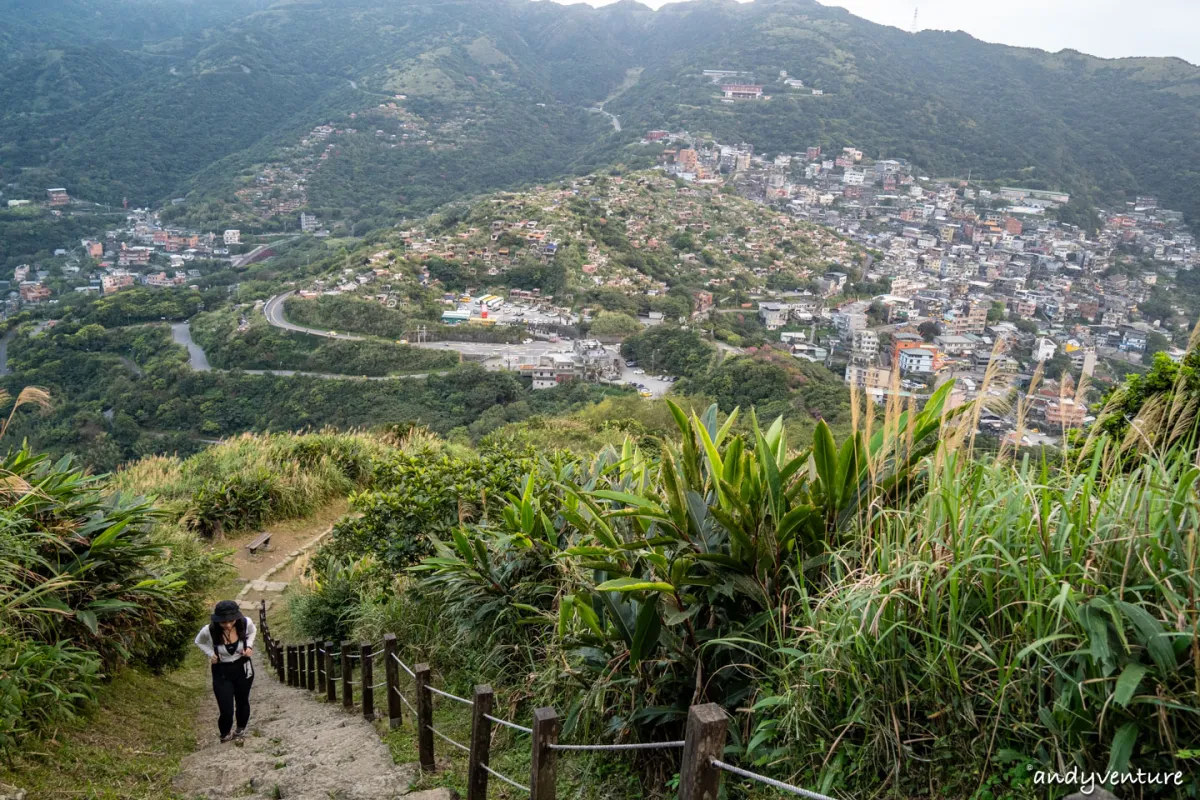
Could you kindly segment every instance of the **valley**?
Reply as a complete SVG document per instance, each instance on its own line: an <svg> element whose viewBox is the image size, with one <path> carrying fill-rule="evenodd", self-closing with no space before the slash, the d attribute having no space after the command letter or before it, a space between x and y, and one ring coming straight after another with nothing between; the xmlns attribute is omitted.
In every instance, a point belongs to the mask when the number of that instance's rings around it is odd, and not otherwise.
<svg viewBox="0 0 1200 800"><path fill-rule="evenodd" d="M814 0L587 5L488 0L0 0L0 782L0 799L197 797L648 800L912 798L1166 800L1200 795L1200 318L1199 67L1176 58L1106 58L989 44L958 32L886 28ZM221 742L209 671L192 639L226 598L261 626L250 657L230 674L256 673L248 729Z"/></svg>

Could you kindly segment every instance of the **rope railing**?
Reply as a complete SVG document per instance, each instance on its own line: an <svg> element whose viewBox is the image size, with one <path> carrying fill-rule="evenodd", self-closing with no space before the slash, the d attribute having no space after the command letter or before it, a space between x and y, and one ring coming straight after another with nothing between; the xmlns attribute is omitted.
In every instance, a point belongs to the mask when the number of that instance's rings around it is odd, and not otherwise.
<svg viewBox="0 0 1200 800"><path fill-rule="evenodd" d="M488 776L541 800L556 799L556 760L561 752L615 753L658 750L682 750L678 800L698 800L717 796L724 773L790 794L812 800L834 800L828 796L780 781L711 757L724 752L727 741L728 713L715 704L694 705L688 710L686 736L683 740L606 744L559 744L559 717L553 708L536 708L530 728L492 714L494 694L489 686L475 686L472 700L431 685L432 671L428 664L407 665L397 653L397 642L394 634L387 634L380 649L374 643L344 641L336 652L331 641L286 645L270 634L264 604L260 612L260 628L270 665L286 685L320 691L331 704L340 701L347 712L359 707L365 720L379 720L378 710L394 729L403 723L402 708L407 708L415 725L421 770L436 771L435 738L468 755L468 784L481 800L487 800ZM492 724L531 736L530 783L526 785L493 769L488 765ZM470 745L459 742L434 726L434 694L472 708ZM400 689L400 669L414 680L415 699L411 701ZM382 680L374 681L376 669L386 672ZM381 698L375 698L375 690L387 686Z"/></svg>
<svg viewBox="0 0 1200 800"><path fill-rule="evenodd" d="M465 752L470 753L470 748L460 743L441 732L431 725L424 726L435 735L457 748Z"/></svg>
<svg viewBox="0 0 1200 800"><path fill-rule="evenodd" d="M414 715L417 713L415 709L401 691L396 687L392 687L392 691L397 695L400 700Z"/></svg>
<svg viewBox="0 0 1200 800"><path fill-rule="evenodd" d="M747 779L752 780L782 791L813 800L835 800L829 796L791 785L726 763L713 758L710 763L713 767Z"/></svg>
<svg viewBox="0 0 1200 800"><path fill-rule="evenodd" d="M407 666L395 653L392 653L391 656L402 669L411 677L415 677L415 674L412 669Z"/></svg>
<svg viewBox="0 0 1200 800"><path fill-rule="evenodd" d="M458 696L427 685L424 688L433 693L464 704L470 706L474 705L473 701Z"/></svg>
<svg viewBox="0 0 1200 800"><path fill-rule="evenodd" d="M665 742L643 743L609 744L579 745L561 744L548 744L549 749L560 751L578 751L589 752L622 751L680 748L685 746L685 741L663 741Z"/></svg>
<svg viewBox="0 0 1200 800"><path fill-rule="evenodd" d="M492 769L486 764L478 765L489 774L507 784L511 786L527 793L531 792L530 787L523 785L500 773Z"/></svg>
<svg viewBox="0 0 1200 800"><path fill-rule="evenodd" d="M533 734L533 729L502 719L493 716L489 714L484 714L484 717L490 721L526 734Z"/></svg>

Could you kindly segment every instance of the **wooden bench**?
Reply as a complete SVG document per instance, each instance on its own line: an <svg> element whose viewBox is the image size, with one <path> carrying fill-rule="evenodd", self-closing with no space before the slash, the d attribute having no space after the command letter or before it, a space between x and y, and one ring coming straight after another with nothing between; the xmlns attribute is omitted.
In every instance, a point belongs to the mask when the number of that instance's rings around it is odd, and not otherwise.
<svg viewBox="0 0 1200 800"><path fill-rule="evenodd" d="M246 545L251 554L256 554L260 548L270 551L271 532L264 532Z"/></svg>

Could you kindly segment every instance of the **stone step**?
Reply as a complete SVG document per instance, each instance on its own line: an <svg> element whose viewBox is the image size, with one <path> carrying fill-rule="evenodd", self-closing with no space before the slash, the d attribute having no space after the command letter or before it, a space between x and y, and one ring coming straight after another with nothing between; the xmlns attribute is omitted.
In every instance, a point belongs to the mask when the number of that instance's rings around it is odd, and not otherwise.
<svg viewBox="0 0 1200 800"><path fill-rule="evenodd" d="M246 587L246 591L268 592L281 593L287 589L289 583L282 581L252 580L247 583Z"/></svg>
<svg viewBox="0 0 1200 800"><path fill-rule="evenodd" d="M432 789L420 791L410 792L403 795L404 800L459 800L458 794L449 788L441 787Z"/></svg>
<svg viewBox="0 0 1200 800"><path fill-rule="evenodd" d="M249 612L256 612L262 607L259 601L242 600L238 602L239 607L244 613ZM273 604L272 600L266 600L266 608L269 611Z"/></svg>

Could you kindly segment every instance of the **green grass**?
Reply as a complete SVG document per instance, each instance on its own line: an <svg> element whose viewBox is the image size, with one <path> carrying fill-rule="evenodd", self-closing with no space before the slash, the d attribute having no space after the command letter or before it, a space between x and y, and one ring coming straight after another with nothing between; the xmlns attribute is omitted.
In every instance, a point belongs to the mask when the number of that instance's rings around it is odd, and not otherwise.
<svg viewBox="0 0 1200 800"><path fill-rule="evenodd" d="M101 800L160 800L178 797L171 785L182 758L195 748L194 716L197 702L208 689L206 665L198 652L189 656L183 668L160 677L135 669L124 670L102 691L95 711L75 726L60 731L56 736L15 757L11 763L0 765L0 782L27 789L29 800L57 797L84 796Z"/></svg>

